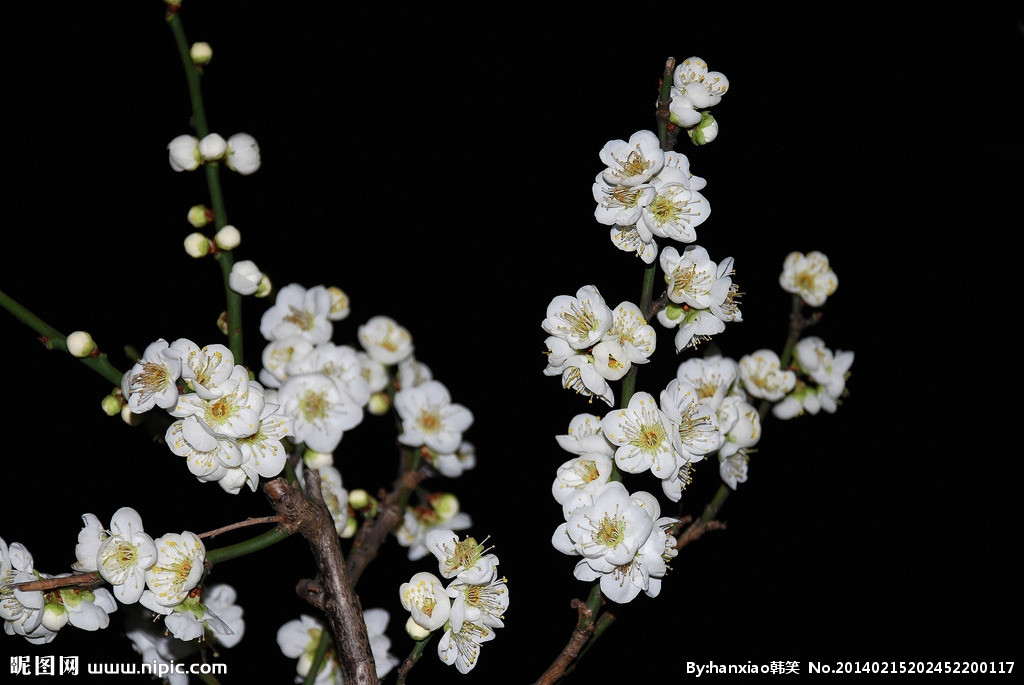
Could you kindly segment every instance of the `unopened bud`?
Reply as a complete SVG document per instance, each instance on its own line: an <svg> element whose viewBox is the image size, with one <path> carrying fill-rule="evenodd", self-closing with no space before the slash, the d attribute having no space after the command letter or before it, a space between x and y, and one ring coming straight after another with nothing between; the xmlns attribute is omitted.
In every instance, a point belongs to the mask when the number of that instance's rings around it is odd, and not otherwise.
<svg viewBox="0 0 1024 685"><path fill-rule="evenodd" d="M215 235L214 240L217 246L223 250L233 250L239 246L241 239L239 230L234 225L225 225Z"/></svg>
<svg viewBox="0 0 1024 685"><path fill-rule="evenodd" d="M83 331L75 331L68 335L66 339L66 344L68 352L73 356L81 358L87 357L93 354L96 350L97 346L90 334Z"/></svg>
<svg viewBox="0 0 1024 685"><path fill-rule="evenodd" d="M107 416L117 416L121 411L122 407L122 403L120 399L112 394L105 396L101 402L102 409Z"/></svg>
<svg viewBox="0 0 1024 685"><path fill-rule="evenodd" d="M378 392L371 395L367 405L367 409L372 415L381 416L385 414L390 410L392 403L391 396L384 392Z"/></svg>
<svg viewBox="0 0 1024 685"><path fill-rule="evenodd" d="M228 315L227 311L223 311L218 317L216 324L221 333L228 336L229 325L228 327Z"/></svg>
<svg viewBox="0 0 1024 685"><path fill-rule="evenodd" d="M431 632L421 626L413 620L412 616L410 616L406 623L405 628L408 635L413 639L418 642L423 640L430 636Z"/></svg>
<svg viewBox="0 0 1024 685"><path fill-rule="evenodd" d="M226 140L220 135L215 133L211 133L202 138L198 144L199 153L204 160L209 161L216 161L222 158L227 151L228 146Z"/></svg>
<svg viewBox="0 0 1024 685"><path fill-rule="evenodd" d="M264 273L254 295L257 298L263 298L269 296L273 291L273 287L271 281L268 276Z"/></svg>
<svg viewBox="0 0 1024 685"><path fill-rule="evenodd" d="M712 115L707 112L702 112L701 121L694 127L686 131L695 145L703 145L711 142L717 137L719 128L717 122Z"/></svg>
<svg viewBox="0 0 1024 685"><path fill-rule="evenodd" d="M200 228L208 224L212 219L212 212L204 205L195 205L189 209L188 216L187 214L188 221L193 227Z"/></svg>
<svg viewBox="0 0 1024 685"><path fill-rule="evenodd" d="M447 520L453 517L459 512L460 508L459 500L454 494L448 493L435 493L429 497L429 502L431 506L443 519Z"/></svg>
<svg viewBox="0 0 1024 685"><path fill-rule="evenodd" d="M212 58L212 49L208 42L195 42L190 49L190 56L194 65L201 66L210 62Z"/></svg>
<svg viewBox="0 0 1024 685"><path fill-rule="evenodd" d="M329 294L331 299L331 306L327 316L328 320L335 321L342 320L348 316L351 310L349 297L344 291L337 287L332 286L327 288Z"/></svg>
<svg viewBox="0 0 1024 685"><path fill-rule="evenodd" d="M69 613L62 604L56 603L47 603L44 607L43 615L41 621L42 625L46 628L52 631L57 631L67 624L70 617Z"/></svg>
<svg viewBox="0 0 1024 685"><path fill-rule="evenodd" d="M127 404L121 408L121 418L128 426L136 426L141 424L144 420L144 416L133 413Z"/></svg>
<svg viewBox="0 0 1024 685"><path fill-rule="evenodd" d="M349 492L348 498L348 502L354 509L359 510L366 508L370 503L372 499L369 494L365 489L354 489Z"/></svg>
<svg viewBox="0 0 1024 685"><path fill-rule="evenodd" d="M185 250L187 254L195 258L200 258L210 254L211 243L209 239L201 233L195 232L186 237L184 244Z"/></svg>
<svg viewBox="0 0 1024 685"><path fill-rule="evenodd" d="M309 468L318 470L325 467L333 466L334 461L332 453L322 453L308 448L304 451L303 458L305 465Z"/></svg>
<svg viewBox="0 0 1024 685"><path fill-rule="evenodd" d="M350 515L347 520L345 526L339 535L343 539L349 539L353 537L358 530L358 522L354 517Z"/></svg>

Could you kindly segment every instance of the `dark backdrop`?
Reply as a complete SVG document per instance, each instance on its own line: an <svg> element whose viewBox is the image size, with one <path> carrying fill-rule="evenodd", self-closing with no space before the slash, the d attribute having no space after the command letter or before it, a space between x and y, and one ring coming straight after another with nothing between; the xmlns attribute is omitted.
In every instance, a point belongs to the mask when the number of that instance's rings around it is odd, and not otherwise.
<svg viewBox="0 0 1024 685"><path fill-rule="evenodd" d="M542 318L550 298L594 283L611 303L640 297L640 262L614 248L594 218L591 188L603 143L654 126L654 103L665 58L699 56L730 79L731 90L715 109L721 137L703 149L682 144L715 212L696 232L713 257L734 256L745 318L714 340L729 357L784 343L789 302L776 280L789 250L827 253L841 283L815 332L832 348L856 351L848 397L836 414L767 422L746 482L720 512L728 527L683 550L657 599L638 597L577 671L580 679L635 672L683 680L687 664L807 661L1015 660L1020 651L1010 626L1019 613L1014 431L1016 366L1009 337L1017 311L1009 237L1019 229L1022 17L998 4L943 14L925 5L851 10L587 9L557 19L546 9L447 10L323 5L305 8L187 0L182 16L189 39L210 41L215 55L202 80L211 130L252 133L261 144L264 166L252 177L222 174L229 219L243 232L237 257L254 259L276 284L338 285L353 298L352 316L337 327L336 342L354 344L357 324L386 313L413 331L418 356L473 414L478 468L446 486L457 492L479 538L490 535L511 591L506 623L467 680L498 676L532 683L568 638L576 616L568 603L588 590L549 541L561 513L548 492L555 469L566 457L553 440L577 412L603 412L544 375ZM0 288L63 332L88 329L119 368L128 368L122 347L181 337L216 343L215 317L222 307L217 269L183 254L187 209L207 199L201 174L173 173L166 160L166 142L189 130L187 88L161 2L63 6L23 3L4 22L7 176ZM43 350L28 328L5 314L0 343L7 369L3 539L26 543L41 571L66 572L83 512L107 520L119 506L136 506L152 533L208 530L269 509L259 492L231 496L194 478L144 432L98 411L109 384L71 359ZM280 683L294 672L273 641L278 626L310 610L293 593L294 582L313 573L303 542L289 539L273 555L224 563L210 580L237 586L248 623L244 643L223 653L233 683L254 672ZM345 437L335 457L349 487L376 489L390 481L395 454L384 423L370 421ZM409 652L397 585L433 562L411 563L392 545L358 586L363 605L389 608L394 655ZM42 649L3 635L2 654L78 654L93 662L137 661L115 618L109 631L90 635L69 627ZM661 389L679 362L669 332L660 328L657 361L640 372L640 386ZM719 484L713 468L702 468L679 513L698 515ZM258 320L268 302L246 299L248 363L258 365ZM459 675L437 662L432 645L412 676L421 683Z"/></svg>

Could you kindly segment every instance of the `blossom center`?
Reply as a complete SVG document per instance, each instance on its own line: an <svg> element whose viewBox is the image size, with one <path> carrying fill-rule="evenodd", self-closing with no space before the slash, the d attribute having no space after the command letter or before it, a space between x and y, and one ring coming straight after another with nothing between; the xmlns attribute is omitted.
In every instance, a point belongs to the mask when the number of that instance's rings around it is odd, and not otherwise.
<svg viewBox="0 0 1024 685"><path fill-rule="evenodd" d="M326 396L326 392L318 392L311 390L307 390L303 395L299 403L299 408L304 418L310 421L317 419L326 419L330 403Z"/></svg>
<svg viewBox="0 0 1024 685"><path fill-rule="evenodd" d="M289 315L285 317L285 320L296 325L300 330L309 331L314 327L314 318L311 312L300 310L291 305Z"/></svg>
<svg viewBox="0 0 1024 685"><path fill-rule="evenodd" d="M168 384L168 376L166 366L150 362L143 363L142 371L132 377L131 384L136 387L140 387L144 393L155 393L160 391Z"/></svg>
<svg viewBox="0 0 1024 685"><path fill-rule="evenodd" d="M625 528L625 521L620 518L615 518L605 515L599 524L598 529L594 537L595 541L609 548L614 548L621 542L624 536Z"/></svg>

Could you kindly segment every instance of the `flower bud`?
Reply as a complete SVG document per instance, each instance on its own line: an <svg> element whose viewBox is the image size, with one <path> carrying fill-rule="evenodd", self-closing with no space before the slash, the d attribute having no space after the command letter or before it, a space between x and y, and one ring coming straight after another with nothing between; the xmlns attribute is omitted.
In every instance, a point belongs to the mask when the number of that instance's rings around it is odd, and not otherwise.
<svg viewBox="0 0 1024 685"><path fill-rule="evenodd" d="M303 458L305 465L309 468L318 470L325 467L333 466L334 461L332 453L323 453L307 448L303 454Z"/></svg>
<svg viewBox="0 0 1024 685"><path fill-rule="evenodd" d="M213 218L212 213L205 205L195 205L189 209L187 217L189 223L196 228L201 228L210 222Z"/></svg>
<svg viewBox="0 0 1024 685"><path fill-rule="evenodd" d="M195 232L186 237L184 244L185 250L187 254L194 258L200 258L209 254L211 250L211 244L209 239L201 233Z"/></svg>
<svg viewBox="0 0 1024 685"><path fill-rule="evenodd" d="M112 394L104 397L101 403L102 409L107 416L116 416L121 412L122 406L122 400Z"/></svg>
<svg viewBox="0 0 1024 685"><path fill-rule="evenodd" d="M428 499L431 506L443 519L447 520L455 516L460 511L460 504L458 499L454 494L448 493L433 493Z"/></svg>
<svg viewBox="0 0 1024 685"><path fill-rule="evenodd" d="M693 143L697 145L703 145L711 142L718 136L718 126L717 122L712 115L707 112L702 112L700 123L687 131Z"/></svg>
<svg viewBox="0 0 1024 685"><path fill-rule="evenodd" d="M368 492L364 489L354 489L349 492L348 501L349 505L358 510L366 508L371 502L371 498Z"/></svg>
<svg viewBox="0 0 1024 685"><path fill-rule="evenodd" d="M202 158L199 152L198 141L194 136L188 135L182 135L174 138L168 145L170 166L176 171L190 171L195 169L200 165Z"/></svg>
<svg viewBox="0 0 1024 685"><path fill-rule="evenodd" d="M236 227L232 225L225 225L215 234L214 239L217 246L223 250L232 250L238 247L241 240L240 233Z"/></svg>
<svg viewBox="0 0 1024 685"><path fill-rule="evenodd" d="M90 334L83 331L75 331L68 335L65 342L69 353L73 356L81 358L88 357L96 351L97 346Z"/></svg>
<svg viewBox="0 0 1024 685"><path fill-rule="evenodd" d="M201 139L198 143L198 149L202 158L207 161L216 161L221 159L227 151L228 144L219 134L211 133Z"/></svg>
<svg viewBox="0 0 1024 685"><path fill-rule="evenodd" d="M68 612L63 605L56 603L45 604L41 622L44 627L52 631L58 631L68 623L70 617Z"/></svg>
<svg viewBox="0 0 1024 685"><path fill-rule="evenodd" d="M210 62L212 58L212 49L209 43L200 41L195 43L191 46L189 54L193 64L200 67Z"/></svg>
<svg viewBox="0 0 1024 685"><path fill-rule="evenodd" d="M327 318L332 321L337 321L342 320L348 316L351 310L349 297L344 291L337 287L332 286L327 288L327 290L331 298L331 306Z"/></svg>
<svg viewBox="0 0 1024 685"><path fill-rule="evenodd" d="M268 276L264 273L254 295L257 298L263 298L269 296L273 291L273 287L271 281Z"/></svg>
<svg viewBox="0 0 1024 685"><path fill-rule="evenodd" d="M217 320L216 325L219 331L224 335L228 335L228 315L227 311L222 311Z"/></svg>
<svg viewBox="0 0 1024 685"><path fill-rule="evenodd" d="M243 175L249 175L259 169L261 163L260 150L256 141L250 134L239 133L230 137L227 142L227 155L225 161L229 168Z"/></svg>
<svg viewBox="0 0 1024 685"><path fill-rule="evenodd" d="M359 525L357 520L352 516L350 511L350 514L343 529L339 535L343 539L349 539L353 537L358 530Z"/></svg>
<svg viewBox="0 0 1024 685"><path fill-rule="evenodd" d="M391 396L384 392L378 392L372 394L367 405L367 410L373 415L382 416L390 410L392 403Z"/></svg>
<svg viewBox="0 0 1024 685"><path fill-rule="evenodd" d="M432 632L421 626L410 616L405 625L406 632L412 639L418 642L423 640L430 636Z"/></svg>
<svg viewBox="0 0 1024 685"><path fill-rule="evenodd" d="M146 416L133 413L126 403L121 409L121 418L128 426L136 426L141 424L144 420Z"/></svg>
<svg viewBox="0 0 1024 685"><path fill-rule="evenodd" d="M243 260L233 264L229 277L229 287L234 291L242 295L251 295L256 292L262 279L262 274L253 261L249 260Z"/></svg>

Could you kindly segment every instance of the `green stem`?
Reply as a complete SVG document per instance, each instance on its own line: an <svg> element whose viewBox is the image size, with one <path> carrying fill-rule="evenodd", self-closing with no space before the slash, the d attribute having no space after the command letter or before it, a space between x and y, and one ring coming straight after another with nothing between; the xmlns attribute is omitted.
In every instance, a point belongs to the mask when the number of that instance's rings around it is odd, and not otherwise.
<svg viewBox="0 0 1024 685"><path fill-rule="evenodd" d="M191 124L200 140L210 133L205 113L200 82L200 71L192 61L189 45L178 12L170 12L167 16L167 21L175 40L184 69L192 108ZM221 267L222 278L226 297L228 346L231 350L237 364L241 364L243 359L241 297L229 287L229 277L234 263L232 253L229 249L216 252L216 257ZM227 215L219 176L220 164L215 162L204 163L208 189L214 217L214 227L217 231L228 224Z"/></svg>
<svg viewBox="0 0 1024 685"><path fill-rule="evenodd" d="M329 630L325 626L321 631L320 637L315 654L308 673L302 685L314 685L329 647L333 641Z"/></svg>
<svg viewBox="0 0 1024 685"><path fill-rule="evenodd" d="M415 645L406 659L398 673L397 685L403 685L409 670L417 663L423 654L427 645L431 642L432 634L425 639L417 641Z"/></svg>
<svg viewBox="0 0 1024 685"><path fill-rule="evenodd" d="M67 352L66 336L56 329L48 324L22 305L2 291L0 291L0 306L9 311L18 319L40 334L40 340L47 349L55 349ZM102 353L96 356L77 358L84 364L95 371L116 386L120 387L123 373L111 364L106 355Z"/></svg>
<svg viewBox="0 0 1024 685"><path fill-rule="evenodd" d="M274 528L256 537L231 545L209 551L206 555L206 560L212 564L218 563L232 559L267 548L289 537L289 532L279 528Z"/></svg>

